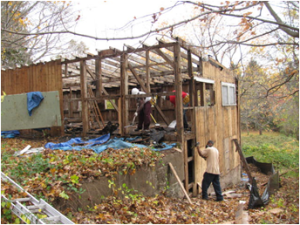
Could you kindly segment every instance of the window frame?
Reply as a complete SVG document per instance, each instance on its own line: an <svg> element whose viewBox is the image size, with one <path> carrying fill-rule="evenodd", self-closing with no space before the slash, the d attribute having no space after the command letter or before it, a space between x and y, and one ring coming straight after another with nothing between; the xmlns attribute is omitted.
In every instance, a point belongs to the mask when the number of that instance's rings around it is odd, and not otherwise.
<svg viewBox="0 0 300 225"><path fill-rule="evenodd" d="M237 105L236 98L236 85L232 83L222 82L221 81L221 85L222 101L222 106L235 106ZM227 89L227 94L226 98L227 102L224 102L224 98L225 94L224 95L223 87L226 87ZM230 90L232 90L231 88L233 88L233 94L232 92L232 95ZM233 100L232 98L233 96Z"/></svg>

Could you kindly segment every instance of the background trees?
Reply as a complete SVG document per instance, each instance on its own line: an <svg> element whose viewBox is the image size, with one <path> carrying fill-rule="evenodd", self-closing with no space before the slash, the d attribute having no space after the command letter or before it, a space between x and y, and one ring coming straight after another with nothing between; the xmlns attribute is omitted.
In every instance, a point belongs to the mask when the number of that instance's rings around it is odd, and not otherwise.
<svg viewBox="0 0 300 225"><path fill-rule="evenodd" d="M13 67L17 64L24 64L39 61L44 57L53 55L56 50L64 51L64 44L69 41L62 38L62 34L55 33L53 32L61 31L68 29L74 26L76 22L76 17L79 13L73 14L70 3L62 2L40 1L1 1L1 59L2 67Z"/></svg>

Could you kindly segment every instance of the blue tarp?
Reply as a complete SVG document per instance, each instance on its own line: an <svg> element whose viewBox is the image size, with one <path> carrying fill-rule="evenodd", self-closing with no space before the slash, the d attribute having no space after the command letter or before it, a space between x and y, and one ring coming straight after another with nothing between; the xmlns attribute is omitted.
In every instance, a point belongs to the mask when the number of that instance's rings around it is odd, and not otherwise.
<svg viewBox="0 0 300 225"><path fill-rule="evenodd" d="M45 144L45 148L49 148L53 150L57 149L64 150L77 150L79 151L83 149L92 149L92 146L105 143L105 142L109 140L110 136L110 134L107 134L100 137L86 141L82 141L80 137L76 138L73 138L66 142L56 144L51 142ZM83 144L87 144L83 146L79 146Z"/></svg>
<svg viewBox="0 0 300 225"><path fill-rule="evenodd" d="M27 107L29 115L30 117L32 114L32 110L40 105L41 102L44 98L41 92L30 92L28 93L27 94Z"/></svg>
<svg viewBox="0 0 300 225"><path fill-rule="evenodd" d="M13 138L18 135L20 135L20 132L16 130L12 130L14 131L2 131L1 133L1 137L6 138Z"/></svg>
<svg viewBox="0 0 300 225"><path fill-rule="evenodd" d="M91 149L97 153L99 154L108 148L119 149L130 148L134 147L143 148L149 148L151 147L145 145L139 144L135 144L127 142L125 140L124 138L118 138L116 137L110 140L109 141L110 135L109 133L98 138L89 140L87 141L82 141L81 138L75 138L71 139L67 142L55 144L53 143L47 143L44 148L49 148L53 150L57 149L64 150L74 150ZM150 148L154 151L160 151L170 149L176 146L176 143L170 144L160 143L162 144L163 148ZM134 138L127 138L126 140L128 141L133 141L140 138L141 137L136 137ZM74 146L80 144L88 144L84 146Z"/></svg>

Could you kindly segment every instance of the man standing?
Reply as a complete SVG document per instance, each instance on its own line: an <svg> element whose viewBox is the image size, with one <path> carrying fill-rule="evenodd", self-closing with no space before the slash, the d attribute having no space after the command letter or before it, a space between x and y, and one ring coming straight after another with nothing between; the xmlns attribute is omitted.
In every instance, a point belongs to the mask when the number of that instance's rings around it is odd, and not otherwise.
<svg viewBox="0 0 300 225"><path fill-rule="evenodd" d="M189 102L189 94L185 92L182 91L183 107L187 107ZM175 107L176 103L176 96L174 95L170 95L172 96L163 96L161 97L165 100L169 100ZM187 130L189 128L186 115L186 110L183 110L183 115L184 129ZM175 92L175 90L172 91Z"/></svg>
<svg viewBox="0 0 300 225"><path fill-rule="evenodd" d="M219 152L217 148L213 147L214 142L210 140L208 142L205 150L200 150L199 146L197 146L197 149L200 156L206 160L207 164L206 172L204 174L202 184L202 199L208 200L208 196L207 191L211 183L212 183L216 194L216 201L223 201L223 197L219 179L220 172L219 169Z"/></svg>
<svg viewBox="0 0 300 225"><path fill-rule="evenodd" d="M142 97L138 97L137 100L137 104L138 108L136 113L135 111L135 116L139 115L138 116L138 125L137 129L134 130L137 131L138 131L144 128L145 132L149 130L150 122L151 106L151 102L150 104L151 97L145 97L147 98ZM147 93L138 90L137 88L133 88L132 91L132 95L146 94Z"/></svg>

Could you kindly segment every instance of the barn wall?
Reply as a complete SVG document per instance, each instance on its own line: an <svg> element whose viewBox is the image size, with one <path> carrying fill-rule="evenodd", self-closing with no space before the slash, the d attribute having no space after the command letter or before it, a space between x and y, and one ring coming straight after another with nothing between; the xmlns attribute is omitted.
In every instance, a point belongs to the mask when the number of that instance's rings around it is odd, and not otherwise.
<svg viewBox="0 0 300 225"><path fill-rule="evenodd" d="M43 63L37 64L14 69L4 70L1 71L1 91L6 93L6 95L12 95L26 93L36 91L45 92L54 91L58 91L60 100L61 119L63 125L63 97L62 90L61 67L61 61L59 60ZM61 128L63 132L63 126L61 127L56 127L52 128L52 134L56 134L61 133Z"/></svg>
<svg viewBox="0 0 300 225"><path fill-rule="evenodd" d="M219 154L221 178L221 182L222 188L224 188L238 182L240 178L240 162L238 153L232 140L234 138L239 138L238 119L238 106L222 106L222 97L221 82L235 83L234 77L227 71L222 71L206 62L204 62L203 71L203 77L210 79L215 81L214 85L215 97L215 105L211 106L207 106L195 107L196 129L196 139L200 144L200 148L204 149L208 140L213 140L215 143L215 147L219 150ZM201 184L206 167L206 161L200 157L195 150L195 182L199 182Z"/></svg>

